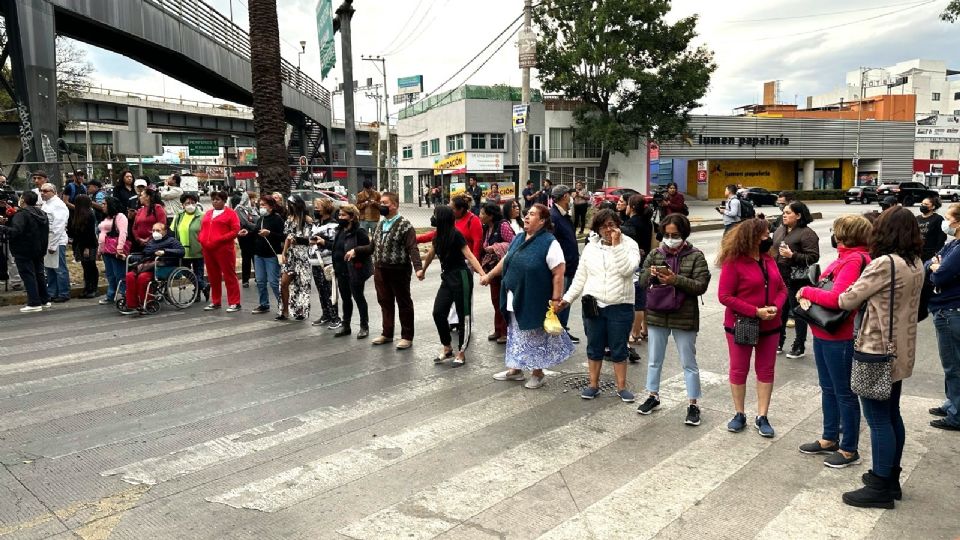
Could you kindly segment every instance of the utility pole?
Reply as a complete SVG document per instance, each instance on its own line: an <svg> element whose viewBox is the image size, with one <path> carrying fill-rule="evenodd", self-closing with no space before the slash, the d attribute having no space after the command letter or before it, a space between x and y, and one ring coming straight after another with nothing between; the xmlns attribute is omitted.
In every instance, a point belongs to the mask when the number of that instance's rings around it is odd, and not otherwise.
<svg viewBox="0 0 960 540"><path fill-rule="evenodd" d="M860 66L860 83L858 107L857 132L855 155L853 160L854 172L854 186L859 185L859 172L860 150L861 127L864 89L864 68Z"/></svg>
<svg viewBox="0 0 960 540"><path fill-rule="evenodd" d="M348 176L347 189L353 194L359 193L360 187L357 179L356 160L356 138L354 114L354 86L352 58L351 25L351 20L355 11L352 7L352 0L344 0L336 11L335 30L339 29L341 36L342 67L344 80L343 86L346 153L345 159Z"/></svg>
<svg viewBox="0 0 960 540"><path fill-rule="evenodd" d="M384 112L386 131L386 156L387 180L388 190L394 191L395 187L393 179L392 154L390 142L390 131L389 108L388 104L389 100L389 94L387 84L387 79L385 63L385 58L379 56L373 57L368 57L364 56L362 60L380 63L380 70L383 78L384 102Z"/></svg>
<svg viewBox="0 0 960 540"><path fill-rule="evenodd" d="M376 104L378 131L379 133L380 119L380 101L381 96L378 90L373 93L368 92L364 93L367 98L374 99ZM378 163L377 168L377 183L378 189L380 189L381 183L381 167L379 166L380 156L382 153L382 143L378 143L377 159Z"/></svg>
<svg viewBox="0 0 960 540"><path fill-rule="evenodd" d="M520 62L522 78L522 105L527 106L527 123L529 120L530 86L530 69L536 62L536 42L531 30L532 8L532 0L524 0L524 17L523 26L519 40ZM519 169L519 185L515 188L517 193L526 186L529 176L529 134L527 125L524 125L523 130L519 132L520 144Z"/></svg>

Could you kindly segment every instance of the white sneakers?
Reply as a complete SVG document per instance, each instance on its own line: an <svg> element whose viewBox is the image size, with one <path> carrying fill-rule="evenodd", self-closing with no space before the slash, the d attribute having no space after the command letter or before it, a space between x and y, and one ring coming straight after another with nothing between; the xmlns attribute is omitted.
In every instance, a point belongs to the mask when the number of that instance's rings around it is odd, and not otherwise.
<svg viewBox="0 0 960 540"><path fill-rule="evenodd" d="M524 381L525 377L522 371L515 372L511 372L511 370L506 370L493 375L493 378L498 381ZM524 386L528 389L537 389L543 387L545 384L545 376L537 376L532 374Z"/></svg>
<svg viewBox="0 0 960 540"><path fill-rule="evenodd" d="M29 313L40 312L44 309L43 308L42 306L22 306L19 311L22 313Z"/></svg>
<svg viewBox="0 0 960 540"><path fill-rule="evenodd" d="M537 389L542 387L545 383L545 376L541 376L531 375L531 376L524 386L528 389Z"/></svg>

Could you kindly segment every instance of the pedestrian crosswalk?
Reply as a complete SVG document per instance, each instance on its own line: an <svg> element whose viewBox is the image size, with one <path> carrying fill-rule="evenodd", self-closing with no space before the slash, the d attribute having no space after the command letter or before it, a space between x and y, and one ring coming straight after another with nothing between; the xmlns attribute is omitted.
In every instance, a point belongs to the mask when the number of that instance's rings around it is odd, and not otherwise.
<svg viewBox="0 0 960 540"><path fill-rule="evenodd" d="M669 352L661 391L663 408L646 417L609 393L587 402L558 383L561 377L582 372L582 350L550 376L546 388L526 391L520 383L494 381L490 375L502 368L502 349L490 342L473 346L466 367L433 366L434 343L421 337L413 351L399 352L352 340L333 340L312 327L189 311L111 328L99 322L80 340L60 334L40 343L36 329L20 323L24 336L0 335L0 345L15 353L0 362L0 485L15 484L8 492L37 498L37 504L16 504L0 489L0 537L39 538L72 531L90 538L303 538L402 539L511 537L553 539L614 538L727 537L739 527L758 538L822 537L825 531L842 531L843 538L876 538L886 512L855 510L841 504L840 493L856 486L869 465L869 438L865 423L860 445L865 464L837 471L795 451L797 443L815 438L819 423L820 401L813 363L789 363L774 392L770 415L778 436L763 440L752 430L733 435L724 428L731 412L722 349L702 345L703 426L682 425L686 401L683 375L673 352ZM909 433L903 461L905 481L950 440L950 434L926 427L926 409L938 400L909 394L902 401ZM721 520L692 525L685 520L738 507L722 497L758 475L782 504L758 516L739 509ZM919 514L910 485L896 512ZM629 367L631 386L642 395L643 365ZM51 315L50 322L76 320L81 308ZM774 456L784 464L776 472L756 466ZM416 330L432 338L430 320ZM170 348L170 334L189 345ZM764 495L755 491L743 496L754 501Z"/></svg>

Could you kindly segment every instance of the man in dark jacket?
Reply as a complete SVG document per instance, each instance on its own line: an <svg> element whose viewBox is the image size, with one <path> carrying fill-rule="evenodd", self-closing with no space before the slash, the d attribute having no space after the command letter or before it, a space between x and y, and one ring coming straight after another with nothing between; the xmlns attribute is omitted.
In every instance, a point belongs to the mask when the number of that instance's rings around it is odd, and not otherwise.
<svg viewBox="0 0 960 540"><path fill-rule="evenodd" d="M28 302L20 311L24 313L39 312L45 307L50 307L43 260L47 250L49 227L47 214L37 207L38 195L31 191L25 191L19 201L19 210L11 217L8 225L2 226L9 240L9 247L26 291Z"/></svg>
<svg viewBox="0 0 960 540"><path fill-rule="evenodd" d="M561 247L565 258L564 291L568 288L576 272L579 262L579 253L576 235L571 216L571 193L575 191L569 186L561 184L553 187L550 194L554 204L550 210L554 231L553 233ZM558 318L566 329L571 309L567 309L559 313ZM575 343L579 343L579 339L571 334L570 338Z"/></svg>
<svg viewBox="0 0 960 540"><path fill-rule="evenodd" d="M468 181L468 187L466 188L466 192L472 199L472 206L471 211L478 217L483 197L483 189L478 184L476 178L471 177Z"/></svg>

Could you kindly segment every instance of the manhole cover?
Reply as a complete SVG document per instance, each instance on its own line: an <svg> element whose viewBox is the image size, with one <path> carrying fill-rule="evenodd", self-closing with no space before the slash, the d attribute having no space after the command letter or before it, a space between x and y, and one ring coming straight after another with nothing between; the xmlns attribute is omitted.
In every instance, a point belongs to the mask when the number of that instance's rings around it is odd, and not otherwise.
<svg viewBox="0 0 960 540"><path fill-rule="evenodd" d="M572 392L578 395L583 389L589 385L589 373L572 373L561 376L557 382L557 386L563 394ZM616 396L616 385L615 380L601 376L599 380L599 387L601 391L601 397L606 396Z"/></svg>

